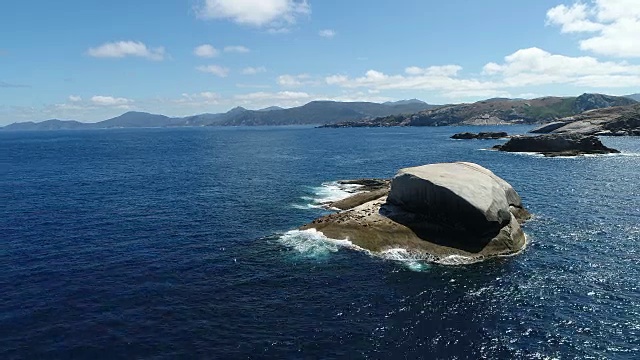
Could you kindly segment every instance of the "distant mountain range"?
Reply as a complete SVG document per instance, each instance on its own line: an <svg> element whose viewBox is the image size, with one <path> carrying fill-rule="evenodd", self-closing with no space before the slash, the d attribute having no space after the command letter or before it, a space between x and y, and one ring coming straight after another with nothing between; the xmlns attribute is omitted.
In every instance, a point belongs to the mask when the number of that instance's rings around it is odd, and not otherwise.
<svg viewBox="0 0 640 360"><path fill-rule="evenodd" d="M94 123L84 123L72 120L61 120L53 119L37 123L33 122L16 123L6 126L0 130L43 130L164 127L207 126L307 125L315 125L326 124L322 127L365 127L474 125L547 123L590 110L637 104L640 99L640 93L621 97L598 94L584 94L577 97L545 97L534 99L519 99L493 98L469 104L431 105L416 99L382 103L354 102L314 101L302 106L286 109L274 106L258 110L248 110L239 106L225 113L213 114L202 114L177 118L141 112L129 112L114 118Z"/></svg>
<svg viewBox="0 0 640 360"><path fill-rule="evenodd" d="M626 97L636 101L640 102L640 93L636 93L636 94L627 95Z"/></svg>
<svg viewBox="0 0 640 360"><path fill-rule="evenodd" d="M412 114L405 114L385 116L373 119L365 119L327 124L322 127L377 127L400 126L427 126L524 124L545 123L569 116L575 115L590 110L637 104L631 97L620 97L597 94L584 94L577 97L546 97L528 100L496 98L469 104L462 104L448 105L425 110Z"/></svg>
<svg viewBox="0 0 640 360"><path fill-rule="evenodd" d="M245 126L268 125L315 125L381 117L391 115L410 114L436 107L416 99L382 104L367 102L350 102L314 101L302 106L286 109L274 106L259 110L248 110L241 107L237 107L225 113L215 114L202 114L179 118L173 118L162 115L152 114L141 112L129 112L117 117L95 123L84 123L72 120L60 120L54 119L36 123L32 122L16 123L0 128L2 130L45 130L78 129L127 128L161 127L202 126Z"/></svg>

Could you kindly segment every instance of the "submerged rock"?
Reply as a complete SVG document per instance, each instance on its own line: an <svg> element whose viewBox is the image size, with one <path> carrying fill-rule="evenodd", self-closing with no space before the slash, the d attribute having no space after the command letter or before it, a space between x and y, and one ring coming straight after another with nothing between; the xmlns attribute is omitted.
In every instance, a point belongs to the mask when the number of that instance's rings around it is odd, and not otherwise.
<svg viewBox="0 0 640 360"><path fill-rule="evenodd" d="M427 254L437 259L453 255L467 257L475 261L497 256L517 253L525 246L526 240L520 224L530 217L529 213L523 208L520 197L510 185L487 169L473 163L445 163L402 169L392 180L389 193L379 196L384 189L371 192L370 198L376 198L367 202L351 201L355 206L344 211L326 216L302 227L302 229L316 229L328 237L338 239L348 239L357 246L376 252L399 248L409 251Z"/></svg>
<svg viewBox="0 0 640 360"><path fill-rule="evenodd" d="M481 132L477 133L465 132L463 133L458 133L451 136L451 139L461 139L465 140L472 139L498 139L510 137L507 132Z"/></svg>
<svg viewBox="0 0 640 360"><path fill-rule="evenodd" d="M546 156L574 156L588 154L601 154L618 153L620 151L606 147L596 136L586 136L579 134L549 134L551 135L529 136L523 136L511 138L508 142L503 145L498 145L493 148L500 151L513 152L533 152L540 153Z"/></svg>

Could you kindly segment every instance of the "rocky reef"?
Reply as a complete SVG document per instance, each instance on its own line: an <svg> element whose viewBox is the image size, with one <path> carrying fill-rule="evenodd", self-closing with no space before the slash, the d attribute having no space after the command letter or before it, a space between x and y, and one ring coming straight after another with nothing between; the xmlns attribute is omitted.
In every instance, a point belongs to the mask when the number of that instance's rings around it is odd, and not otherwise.
<svg viewBox="0 0 640 360"><path fill-rule="evenodd" d="M586 136L579 134L548 134L550 135L528 136L520 136L511 138L509 141L502 145L496 145L494 149L507 152L533 152L542 154L549 157L558 156L575 156L589 154L602 154L619 153L618 150L606 147L596 136Z"/></svg>
<svg viewBox="0 0 640 360"><path fill-rule="evenodd" d="M479 139L483 140L488 139L500 139L509 137L508 132L481 132L477 133L466 132L462 133L458 133L451 136L451 139L467 140L474 139Z"/></svg>
<svg viewBox="0 0 640 360"><path fill-rule="evenodd" d="M302 227L302 230L314 229L333 239L347 239L355 245L373 252L380 252L393 249L403 249L409 252L424 255L436 260L454 256L467 258L470 262L517 253L526 245L526 236L519 225L531 217L523 206L520 197L511 185L487 169L472 163L459 162L427 165L400 170L387 188L380 188L357 194L341 202L343 211L320 218Z"/></svg>

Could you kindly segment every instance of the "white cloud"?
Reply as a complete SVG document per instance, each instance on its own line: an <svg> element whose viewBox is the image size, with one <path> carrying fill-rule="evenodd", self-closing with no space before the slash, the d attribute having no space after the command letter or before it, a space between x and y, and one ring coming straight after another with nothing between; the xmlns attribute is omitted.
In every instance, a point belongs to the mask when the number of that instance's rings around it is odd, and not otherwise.
<svg viewBox="0 0 640 360"><path fill-rule="evenodd" d="M182 106L195 107L205 106L212 105L218 105L223 97L216 93L212 92L201 92L193 94L183 93L179 99L171 101L177 104Z"/></svg>
<svg viewBox="0 0 640 360"><path fill-rule="evenodd" d="M73 95L70 95L68 99L70 100L68 101L75 102L80 102L82 101L82 97Z"/></svg>
<svg viewBox="0 0 640 360"><path fill-rule="evenodd" d="M146 58L150 60L159 61L163 60L165 57L165 50L163 47L149 48L142 42L130 41L120 41L118 42L114 42L106 43L97 47L88 49L87 54L90 56L100 58L119 58L130 57L128 56Z"/></svg>
<svg viewBox="0 0 640 360"><path fill-rule="evenodd" d="M319 36L327 38L332 38L336 36L337 34L338 33L334 30L330 29L325 29L318 32Z"/></svg>
<svg viewBox="0 0 640 360"><path fill-rule="evenodd" d="M81 105L73 102L71 104L67 103L58 104L54 104L53 107L58 110L65 111L75 111L88 109L89 108L85 105Z"/></svg>
<svg viewBox="0 0 640 360"><path fill-rule="evenodd" d="M266 72L268 70L263 66L259 66L261 67L247 67L245 68L240 72L244 75L255 75L257 74Z"/></svg>
<svg viewBox="0 0 640 360"><path fill-rule="evenodd" d="M201 5L197 9L197 14L200 18L207 19L227 19L239 24L260 27L277 24L291 24L295 23L297 17L310 14L311 8L306 0L204 0Z"/></svg>
<svg viewBox="0 0 640 360"><path fill-rule="evenodd" d="M580 49L603 55L625 58L640 57L640 7L637 0L593 0L589 3L577 2L570 6L560 5L550 9L547 13L547 20L548 24L560 26L563 33L588 33L588 38L580 41Z"/></svg>
<svg viewBox="0 0 640 360"><path fill-rule="evenodd" d="M413 66L405 69L405 73L411 75L418 75L441 76L456 76L462 69L462 67L457 65L447 65L443 66L431 66L426 68L422 68Z"/></svg>
<svg viewBox="0 0 640 360"><path fill-rule="evenodd" d="M249 53L251 50L248 48L244 46L236 45L232 46L227 46L224 48L224 52L231 53Z"/></svg>
<svg viewBox="0 0 640 360"><path fill-rule="evenodd" d="M283 100L302 99L306 99L310 98L310 94L303 92L299 92L283 91L275 93L265 92L258 92L239 95L234 96L235 99L242 100L262 100L266 99Z"/></svg>
<svg viewBox="0 0 640 360"><path fill-rule="evenodd" d="M256 92L236 95L226 101L231 105L234 106L240 105L251 108L261 108L269 106L291 107L305 104L313 99L312 95L305 92L280 91L282 92Z"/></svg>
<svg viewBox="0 0 640 360"><path fill-rule="evenodd" d="M529 48L520 50L506 57L503 64L490 63L485 66L483 72L488 75L501 75L503 86L510 87L518 87L553 84L572 84L587 87L617 87L632 86L640 80L640 65L630 65L624 62L602 62L595 58L586 56L580 57L572 57L560 55L555 55L538 48Z"/></svg>
<svg viewBox="0 0 640 360"><path fill-rule="evenodd" d="M201 72L212 74L219 77L226 77L229 75L230 71L228 68L217 65L208 65L206 66L198 66L196 69Z"/></svg>
<svg viewBox="0 0 640 360"><path fill-rule="evenodd" d="M286 74L278 77L277 82L280 86L287 87L298 87L304 85L308 85L314 82L310 80L311 76L308 74L290 75Z"/></svg>
<svg viewBox="0 0 640 360"><path fill-rule="evenodd" d="M290 33L291 30L287 27L272 27L274 28L270 28L266 31L270 34L274 35L285 34Z"/></svg>
<svg viewBox="0 0 640 360"><path fill-rule="evenodd" d="M239 83L235 85L239 88L256 89L268 89L272 87L270 85L260 84L253 84Z"/></svg>
<svg viewBox="0 0 640 360"><path fill-rule="evenodd" d="M211 58L215 57L219 55L219 51L216 48L209 44L204 44L195 48L193 52L196 56L204 58Z"/></svg>
<svg viewBox="0 0 640 360"><path fill-rule="evenodd" d="M133 100L125 98L120 98L108 96L94 96L90 99L93 104L100 106L126 106L134 102Z"/></svg>
<svg viewBox="0 0 640 360"><path fill-rule="evenodd" d="M411 67L404 70L407 75L395 74L397 75L390 75L374 70L368 70L364 77L353 78L343 75L335 75L325 78L326 83L330 85L336 85L347 89L364 88L372 90L422 90L439 91L451 96L461 94L482 96L489 93L494 94L499 85L491 81L484 81L476 79L464 79L456 77L459 68L454 65L448 65L444 67L434 67L430 70L426 69L418 70L419 68ZM457 70L453 74L453 69ZM449 69L445 71L442 69Z"/></svg>
<svg viewBox="0 0 640 360"><path fill-rule="evenodd" d="M640 83L640 65L632 65L625 62L601 61L589 56L575 57L552 54L538 48L521 49L506 57L503 63L488 63L483 68L482 74L477 77L461 77L462 67L455 65L433 66L425 68L413 67L406 68L403 74L387 74L374 70L367 71L364 76L353 78L340 73L325 78L326 84L349 89L362 88L375 91L402 90L414 90L434 91L451 98L455 98L508 96L511 89L524 89L533 86L556 85L569 85L577 87L583 92L585 88L596 89L633 87Z"/></svg>

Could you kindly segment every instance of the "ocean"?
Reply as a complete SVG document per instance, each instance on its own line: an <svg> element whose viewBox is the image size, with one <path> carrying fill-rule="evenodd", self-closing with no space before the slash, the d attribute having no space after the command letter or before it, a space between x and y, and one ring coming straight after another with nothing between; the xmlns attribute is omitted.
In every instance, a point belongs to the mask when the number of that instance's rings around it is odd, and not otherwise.
<svg viewBox="0 0 640 360"><path fill-rule="evenodd" d="M0 359L201 358L224 359L407 358L450 359L640 359L640 140L626 137L604 138L604 144L622 151L619 155L556 158L485 151L500 140L449 140L454 132L491 130L525 134L528 126L318 129L307 127L132 129L0 133ZM529 246L520 255L473 264L440 264L414 258L399 250L375 255L356 248L344 239L328 239L318 233L295 231L300 226L329 212L318 204L347 194L334 181L367 177L391 178L402 167L449 161L471 161L488 168L512 184L535 217L524 226Z"/></svg>

